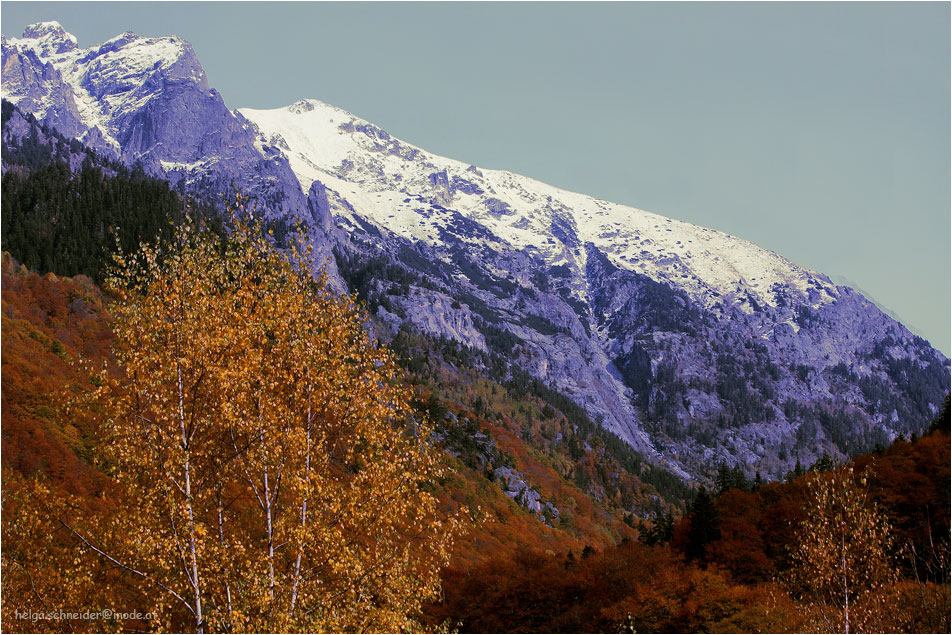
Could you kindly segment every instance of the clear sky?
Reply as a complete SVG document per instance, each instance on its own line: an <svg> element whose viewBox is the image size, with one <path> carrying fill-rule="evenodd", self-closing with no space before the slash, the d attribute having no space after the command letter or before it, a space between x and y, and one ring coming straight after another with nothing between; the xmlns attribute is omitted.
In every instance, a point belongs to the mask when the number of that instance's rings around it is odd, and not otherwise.
<svg viewBox="0 0 952 635"><path fill-rule="evenodd" d="M946 3L373 3L26 3L3 1L0 10L3 35L16 37L28 23L55 18L86 47L130 29L141 35L179 35L192 42L210 80L231 107L275 108L303 98L315 98L353 112L405 140L439 154L484 167L510 170L562 187L739 235L836 279L848 279L949 355L950 351L950 5Z"/></svg>

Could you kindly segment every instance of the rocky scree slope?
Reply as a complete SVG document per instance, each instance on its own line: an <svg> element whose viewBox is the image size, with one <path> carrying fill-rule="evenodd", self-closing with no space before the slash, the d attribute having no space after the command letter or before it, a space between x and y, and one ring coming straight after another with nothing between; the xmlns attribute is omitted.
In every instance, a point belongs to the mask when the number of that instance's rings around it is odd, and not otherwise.
<svg viewBox="0 0 952 635"><path fill-rule="evenodd" d="M177 38L142 38L128 33L85 50L55 22L28 27L23 38L3 41L3 96L71 135L194 190L223 191L228 183L254 195L266 214L278 219L302 216L334 279L359 290L385 330L396 331L403 323L497 356L505 364L516 364L578 402L605 427L684 476L705 477L720 460L775 476L788 470L798 458L807 465L826 451L836 456L852 454L927 424L949 387L949 360L857 293L740 238L560 189L518 175L479 168L428 153L347 112L310 99L275 110L228 109L208 84L190 45Z"/></svg>

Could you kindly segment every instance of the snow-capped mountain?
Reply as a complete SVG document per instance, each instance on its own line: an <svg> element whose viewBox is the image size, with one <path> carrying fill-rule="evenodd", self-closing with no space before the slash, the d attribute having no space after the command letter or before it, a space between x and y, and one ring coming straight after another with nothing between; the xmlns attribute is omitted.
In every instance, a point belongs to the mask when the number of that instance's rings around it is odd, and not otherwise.
<svg viewBox="0 0 952 635"><path fill-rule="evenodd" d="M75 38L54 21L29 26L21 38L2 41L2 96L66 135L76 138L105 155L132 164L138 163L149 173L167 178L172 185L186 188L219 202L237 190L254 197L264 212L275 218L318 211L321 202L306 200L283 156L261 155L255 144L255 134L246 121L229 111L219 93L208 86L206 76L190 44L178 37L142 38L127 32L96 46L80 49ZM337 278L328 246L317 232L312 238L319 245L318 254Z"/></svg>
<svg viewBox="0 0 952 635"><path fill-rule="evenodd" d="M585 407L598 421L639 449L683 474L700 474L719 459L776 476L798 459L807 464L825 450L835 455L856 451L921 426L935 411L949 386L949 361L857 293L741 238L557 188L508 172L482 169L426 152L349 113L311 99L276 110L229 110L208 83L190 45L177 38L141 38L129 33L84 50L56 22L30 26L21 39L3 40L3 97L92 146L201 193L227 192L231 183L255 196L270 217L303 217L337 278L359 288L381 324L393 332L408 326L476 348L521 367Z"/></svg>
<svg viewBox="0 0 952 635"><path fill-rule="evenodd" d="M432 154L394 138L381 129L346 112L315 100L304 100L287 107L273 110L238 109L239 113L254 123L260 134L259 146L264 150L274 147L284 152L304 191L317 179L338 193L366 215L404 238L435 244L440 229L452 209L481 224L506 244L538 255L549 266L585 264L584 244L591 243L604 252L615 265L679 286L708 307L741 289L762 304L775 305L772 288L776 283L805 292L813 286L823 290L816 302L828 302L836 296L835 287L826 277L814 274L777 255L736 237L654 214L567 191L509 172L482 169ZM447 213L420 215L416 200L403 201L406 193L422 194L447 207ZM585 288L579 288L579 298L585 300Z"/></svg>

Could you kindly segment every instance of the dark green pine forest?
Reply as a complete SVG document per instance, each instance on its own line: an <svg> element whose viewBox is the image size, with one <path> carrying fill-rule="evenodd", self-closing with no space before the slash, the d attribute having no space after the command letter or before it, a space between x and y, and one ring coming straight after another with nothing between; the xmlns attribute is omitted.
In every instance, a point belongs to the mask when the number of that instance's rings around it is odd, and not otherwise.
<svg viewBox="0 0 952 635"><path fill-rule="evenodd" d="M2 104L3 136L2 156L5 169L2 179L2 249L9 252L30 270L68 276L83 274L99 282L118 244L127 254L144 241L170 238L173 226L183 215L183 195L170 189L167 182L147 175L141 166L129 167L101 156L74 139L67 139L55 130L37 123L32 115L24 115L12 104L4 100ZM217 217L212 206L189 200L191 214L214 222ZM23 118L29 125L29 132L20 138L10 134L9 120L13 117Z"/></svg>

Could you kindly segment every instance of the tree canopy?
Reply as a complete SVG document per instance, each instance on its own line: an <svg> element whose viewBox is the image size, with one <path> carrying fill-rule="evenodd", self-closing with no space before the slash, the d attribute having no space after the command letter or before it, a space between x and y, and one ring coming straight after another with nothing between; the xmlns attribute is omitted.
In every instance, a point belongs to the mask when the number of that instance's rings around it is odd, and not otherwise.
<svg viewBox="0 0 952 635"><path fill-rule="evenodd" d="M144 246L136 253L120 253L108 286L117 299L113 309L117 369L98 375L99 388L84 404L101 414L105 442L97 454L98 465L118 483L102 515L84 516L68 499L37 484L44 501L35 521L69 537L77 558L67 566L86 589L99 577L120 574L123 586L135 588L138 606L155 616L148 629L211 631L418 631L421 605L439 592L439 573L461 524L454 518L440 521L433 486L443 471L426 422L414 418L405 386L389 352L371 341L352 298L336 296L310 274L308 248L300 241L287 252L279 251L261 225L236 211L227 240L187 222L177 228L171 242ZM46 593L70 597L62 574Z"/></svg>

